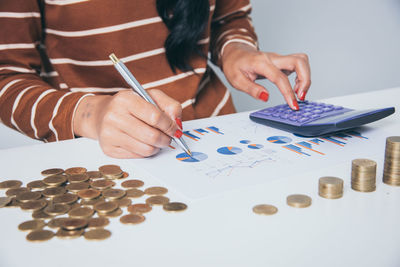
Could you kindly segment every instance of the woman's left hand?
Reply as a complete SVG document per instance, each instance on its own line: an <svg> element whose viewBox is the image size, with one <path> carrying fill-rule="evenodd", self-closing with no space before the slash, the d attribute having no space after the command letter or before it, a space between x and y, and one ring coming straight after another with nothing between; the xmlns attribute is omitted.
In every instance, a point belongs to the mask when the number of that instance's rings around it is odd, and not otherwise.
<svg viewBox="0 0 400 267"><path fill-rule="evenodd" d="M222 67L225 75L231 85L237 89L247 93L255 98L265 101L269 99L269 93L264 87L254 82L260 76L267 78L277 86L290 107L295 110L299 109L295 94L295 92L300 100L304 100L308 90L311 84L310 69L309 63L307 55L302 53L283 56L275 53L263 52L257 50L253 47L242 43L230 43L225 48L222 57ZM296 83L293 90L287 76L294 72L297 74Z"/></svg>

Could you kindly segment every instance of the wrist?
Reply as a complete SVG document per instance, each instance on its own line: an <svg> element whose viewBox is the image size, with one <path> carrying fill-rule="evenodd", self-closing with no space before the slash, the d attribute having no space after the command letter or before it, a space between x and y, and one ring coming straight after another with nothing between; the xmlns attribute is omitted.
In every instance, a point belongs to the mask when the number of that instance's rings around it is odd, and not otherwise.
<svg viewBox="0 0 400 267"><path fill-rule="evenodd" d="M226 61L227 62L229 58L230 58L236 54L242 52L256 52L259 50L253 45L247 44L247 42L245 43L239 42L233 41L235 42L228 43L224 46L221 52L221 57L222 67Z"/></svg>

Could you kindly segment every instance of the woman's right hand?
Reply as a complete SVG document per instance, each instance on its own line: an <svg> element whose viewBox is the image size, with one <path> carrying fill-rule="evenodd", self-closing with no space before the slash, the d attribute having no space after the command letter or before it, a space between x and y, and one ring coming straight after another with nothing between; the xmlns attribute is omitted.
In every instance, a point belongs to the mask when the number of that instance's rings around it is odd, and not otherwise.
<svg viewBox="0 0 400 267"><path fill-rule="evenodd" d="M169 97L161 91L156 89L147 90L160 109L149 103L131 90L127 90L121 91L112 96L89 96L82 99L76 111L73 122L74 130L75 135L86 137L99 140L100 145L104 153L109 156L116 158L138 158L149 157L159 152L160 149L169 145L173 136L180 138L182 136L181 125L181 117L182 109L180 103Z"/></svg>

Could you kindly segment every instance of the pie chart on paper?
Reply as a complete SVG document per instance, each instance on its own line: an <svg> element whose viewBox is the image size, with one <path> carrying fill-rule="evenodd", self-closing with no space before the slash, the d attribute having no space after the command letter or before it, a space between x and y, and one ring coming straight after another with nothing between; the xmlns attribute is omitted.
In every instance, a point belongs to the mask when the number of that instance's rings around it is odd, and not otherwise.
<svg viewBox="0 0 400 267"><path fill-rule="evenodd" d="M284 144L292 142L292 139L288 137L284 136L270 136L272 137L268 137L267 140L269 142L277 144Z"/></svg>
<svg viewBox="0 0 400 267"><path fill-rule="evenodd" d="M217 149L217 152L221 154L228 155L234 155L238 154L242 152L242 149L241 149L237 147L228 146L224 147L221 147Z"/></svg>
<svg viewBox="0 0 400 267"><path fill-rule="evenodd" d="M176 159L182 162L189 162L191 163L203 161L207 159L209 157L205 154L200 152L192 152L192 156L191 156L186 153L177 154Z"/></svg>

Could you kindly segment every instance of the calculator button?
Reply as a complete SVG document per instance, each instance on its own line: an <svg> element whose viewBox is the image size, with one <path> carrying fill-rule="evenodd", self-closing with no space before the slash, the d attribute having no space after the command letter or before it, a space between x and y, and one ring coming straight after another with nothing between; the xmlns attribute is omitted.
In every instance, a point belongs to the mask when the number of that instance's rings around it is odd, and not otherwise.
<svg viewBox="0 0 400 267"><path fill-rule="evenodd" d="M302 114L304 115L303 116L307 117L312 115L314 114L310 112L306 112Z"/></svg>
<svg viewBox="0 0 400 267"><path fill-rule="evenodd" d="M333 108L330 108L327 107L323 108L323 110L324 112L328 112L333 110Z"/></svg>
<svg viewBox="0 0 400 267"><path fill-rule="evenodd" d="M306 117L303 117L299 119L298 122L303 123L309 120L310 120L310 119Z"/></svg>
<svg viewBox="0 0 400 267"><path fill-rule="evenodd" d="M290 115L289 120L294 121L296 121L300 118L297 116L291 116Z"/></svg>
<svg viewBox="0 0 400 267"><path fill-rule="evenodd" d="M313 114L315 115L309 116L313 119L315 119L320 117L321 116L317 114Z"/></svg>
<svg viewBox="0 0 400 267"><path fill-rule="evenodd" d="M282 113L284 114L280 114L280 118L285 119L287 119L289 116L289 114L288 114Z"/></svg>
<svg viewBox="0 0 400 267"><path fill-rule="evenodd" d="M344 108L341 106L336 106L335 105L334 110L340 110Z"/></svg>
<svg viewBox="0 0 400 267"><path fill-rule="evenodd" d="M280 115L280 113L277 112L270 114L274 117L279 117Z"/></svg>
<svg viewBox="0 0 400 267"><path fill-rule="evenodd" d="M324 112L323 111L322 109L316 109L312 112L316 114L320 114Z"/></svg>

